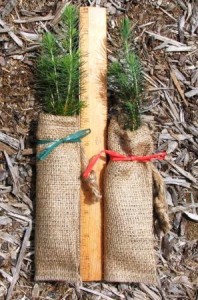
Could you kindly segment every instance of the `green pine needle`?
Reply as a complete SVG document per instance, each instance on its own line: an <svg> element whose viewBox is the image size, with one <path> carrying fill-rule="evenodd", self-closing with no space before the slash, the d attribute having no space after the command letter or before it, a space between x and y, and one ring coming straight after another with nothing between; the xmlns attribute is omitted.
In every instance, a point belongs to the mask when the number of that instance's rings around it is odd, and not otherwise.
<svg viewBox="0 0 198 300"><path fill-rule="evenodd" d="M115 98L119 101L122 112L124 116L124 127L131 130L135 130L141 125L140 112L140 108L142 100L144 88L144 83L142 71L142 66L139 57L133 52L132 33L131 24L128 18L124 18L121 24L120 29L120 35L122 43L122 48L119 54L119 61L114 62L110 65L108 73L109 77L109 86L110 90L114 93Z"/></svg>
<svg viewBox="0 0 198 300"><path fill-rule="evenodd" d="M78 12L75 6L69 5L65 10L62 17L62 29L60 34L56 35L49 32L44 34L41 46L41 52L37 64L37 87L39 95L42 99L44 111L56 115L60 115L71 116L79 113L84 104L83 102L79 100L80 61L80 54L78 48L78 42L79 38L78 33Z"/></svg>
<svg viewBox="0 0 198 300"><path fill-rule="evenodd" d="M130 50L131 43L132 31L130 20L126 17L122 20L120 27L120 33L121 37L124 47L125 52L128 56L128 54Z"/></svg>

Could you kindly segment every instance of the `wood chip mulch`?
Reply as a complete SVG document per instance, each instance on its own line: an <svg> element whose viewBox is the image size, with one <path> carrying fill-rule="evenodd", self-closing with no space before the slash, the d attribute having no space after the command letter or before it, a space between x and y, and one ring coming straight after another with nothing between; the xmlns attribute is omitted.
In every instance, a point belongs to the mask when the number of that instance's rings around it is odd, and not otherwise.
<svg viewBox="0 0 198 300"><path fill-rule="evenodd" d="M149 286L144 284L98 283L84 283L80 286L74 286L63 283L35 283L33 279L34 271L34 227L35 195L35 136L38 112L42 109L35 92L35 63L42 34L51 27L55 29L60 18L61 10L69 1L53 1L7 0L0 3L0 155L0 299L26 300L31 299L109 299L145 300L198 299L197 289L198 283L198 155L198 1L178 0L168 1L162 0L144 1L106 0L72 1L77 5L103 6L107 8L108 16L108 61L114 60L117 47L117 29L120 18L124 15L128 15L133 23L135 45L144 65L144 75L147 86L146 98L147 103L143 108L143 118L152 130L157 152L166 150L168 154L166 160L156 163L166 183L167 199L172 226L171 232L164 236L155 229L155 244L157 260L158 286Z"/></svg>

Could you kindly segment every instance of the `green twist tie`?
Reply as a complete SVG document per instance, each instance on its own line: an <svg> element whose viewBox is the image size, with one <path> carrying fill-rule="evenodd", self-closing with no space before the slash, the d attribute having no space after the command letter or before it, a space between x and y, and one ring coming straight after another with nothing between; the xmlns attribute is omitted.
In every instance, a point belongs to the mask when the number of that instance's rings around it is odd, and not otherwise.
<svg viewBox="0 0 198 300"><path fill-rule="evenodd" d="M44 144L51 143L51 144L37 154L37 158L40 160L44 160L53 150L61 144L66 143L74 143L81 142L81 139L89 134L92 131L89 129L85 129L69 135L64 138L63 138L56 140L38 140L37 143L40 144Z"/></svg>

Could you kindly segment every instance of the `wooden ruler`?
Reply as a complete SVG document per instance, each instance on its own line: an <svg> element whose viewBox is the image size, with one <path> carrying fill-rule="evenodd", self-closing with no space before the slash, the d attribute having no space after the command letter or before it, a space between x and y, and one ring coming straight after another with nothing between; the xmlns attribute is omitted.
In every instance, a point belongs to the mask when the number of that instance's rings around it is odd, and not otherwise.
<svg viewBox="0 0 198 300"><path fill-rule="evenodd" d="M107 62L106 37L106 9L94 7L82 7L80 10L80 49L82 57L82 67L83 75L81 81L81 99L86 102L86 107L82 110L81 117L81 129L91 128L91 134L82 140L85 150L86 156L90 158L105 148L107 115L107 99L106 84ZM81 253L80 272L83 281L97 281L102 279L102 202L91 203L91 198L89 193L83 184L81 194ZM100 161L95 168L96 174L99 179L99 185L102 186L102 180L101 171L104 167L104 161Z"/></svg>

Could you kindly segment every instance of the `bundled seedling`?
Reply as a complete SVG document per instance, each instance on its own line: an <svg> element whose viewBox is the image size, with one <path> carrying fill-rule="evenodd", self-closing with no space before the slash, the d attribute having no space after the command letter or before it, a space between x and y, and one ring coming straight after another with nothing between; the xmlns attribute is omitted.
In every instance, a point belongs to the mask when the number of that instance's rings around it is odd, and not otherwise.
<svg viewBox="0 0 198 300"><path fill-rule="evenodd" d="M134 49L132 38L132 33L131 24L128 18L124 18L122 22L121 21L120 32L121 48L118 52L118 60L110 64L109 71L109 88L113 93L114 98L115 98L121 114L122 114L122 124L125 129L135 130L139 128L141 124L140 111L144 89L144 81L142 71L142 66L140 60L138 56L133 49Z"/></svg>
<svg viewBox="0 0 198 300"><path fill-rule="evenodd" d="M165 153L152 155L153 149L153 142L149 129L141 121L141 107L144 91L144 83L140 59L134 51L131 26L130 22L128 18L124 18L120 27L120 33L121 47L118 52L118 61L111 63L109 70L109 88L112 92L117 106L117 117L113 116L110 121L108 133L108 144L110 159L105 173L104 190L105 197L104 206L105 223L104 230L105 239L104 246L105 250L104 257L104 276L105 280L118 282L135 282L156 283L156 278L155 253L154 253L152 229L153 227L153 201L155 210L158 216L159 223L165 232L169 230L169 223L164 200L164 189L163 180L151 161L152 158L164 159ZM155 185L155 192L152 190Z"/></svg>
<svg viewBox="0 0 198 300"><path fill-rule="evenodd" d="M77 282L79 278L79 227L80 179L81 170L80 139L88 134L90 130L83 130L79 131L79 122L78 115L84 103L79 100L80 54L78 48L78 12L74 6L67 6L61 21L59 34L55 34L48 32L44 34L41 46L41 51L37 65L37 85L38 93L42 103L44 113L39 116L37 136L38 141L37 154L37 183L36 198L35 257L35 280L60 281Z"/></svg>

